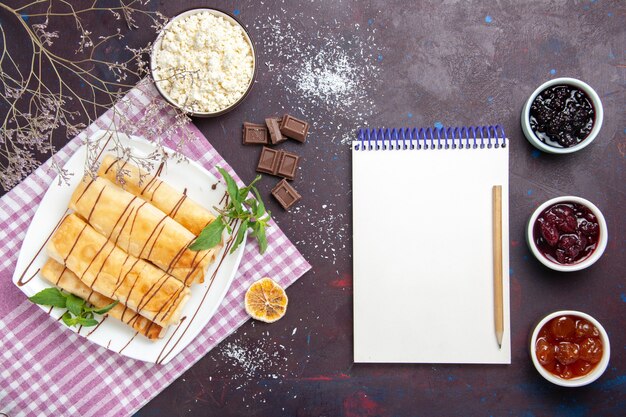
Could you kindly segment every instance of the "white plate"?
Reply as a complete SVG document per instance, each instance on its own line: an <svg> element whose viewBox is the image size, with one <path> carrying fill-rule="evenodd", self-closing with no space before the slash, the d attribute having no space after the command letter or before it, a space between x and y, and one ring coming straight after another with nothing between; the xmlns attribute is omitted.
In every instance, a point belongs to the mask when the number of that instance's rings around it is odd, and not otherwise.
<svg viewBox="0 0 626 417"><path fill-rule="evenodd" d="M208 270L203 284L191 285L191 296L182 313L180 325L170 327L163 339L151 341L135 332L132 328L112 318L108 318L96 327L78 329L74 327L69 328L59 321L58 325L75 332L101 346L129 357L152 363L166 363L189 344L207 324L216 311L229 288L239 265L245 246L245 240L234 253L228 254L225 247L220 251L215 262ZM12 281L29 297L52 285L39 276L39 271L46 261L45 245L65 214L70 212L68 206L72 193L81 180L86 154L86 147L82 147L70 159L64 167L73 174L69 184L60 184L56 178L43 198L26 235L19 256ZM171 161L161 174L161 178L172 186L180 190L187 188L187 195L208 209L219 205L226 191L225 185L197 163L176 163ZM135 155L145 156L155 150L154 145L139 137L130 137L117 133L123 144L129 146ZM41 306L54 320L63 315L64 309ZM90 140L101 138L112 132L97 131Z"/></svg>

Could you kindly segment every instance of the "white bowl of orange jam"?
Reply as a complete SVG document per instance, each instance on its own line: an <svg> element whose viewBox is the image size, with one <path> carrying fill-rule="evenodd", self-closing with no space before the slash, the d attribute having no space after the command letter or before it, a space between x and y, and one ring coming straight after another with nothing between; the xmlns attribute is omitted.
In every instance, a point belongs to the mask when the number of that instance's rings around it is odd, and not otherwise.
<svg viewBox="0 0 626 417"><path fill-rule="evenodd" d="M531 336L530 347L531 358L536 369L546 380L560 386L567 387L578 387L590 384L599 378L607 368L610 356L610 345L607 332L599 322L591 316L582 312L571 310L563 310L551 313L544 317L535 328Z"/></svg>

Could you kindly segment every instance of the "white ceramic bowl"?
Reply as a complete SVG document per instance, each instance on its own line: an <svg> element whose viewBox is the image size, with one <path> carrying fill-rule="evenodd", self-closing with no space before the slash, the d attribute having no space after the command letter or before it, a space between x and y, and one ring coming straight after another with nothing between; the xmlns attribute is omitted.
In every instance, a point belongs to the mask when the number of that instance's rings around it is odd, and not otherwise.
<svg viewBox="0 0 626 417"><path fill-rule="evenodd" d="M565 387L580 387L591 383L599 378L604 372L608 365L610 357L610 344L607 332L599 322L591 316L582 312L571 310L563 310L551 313L544 317L536 326L532 334L530 342L530 354L534 365L538 372L547 380L557 385ZM587 320L593 324L600 331L600 336L603 346L603 354L602 358L592 371L585 375L569 379L563 379L551 373L542 366L537 359L535 346L540 330L547 322L556 317L564 315L577 316Z"/></svg>
<svg viewBox="0 0 626 417"><path fill-rule="evenodd" d="M592 203L584 198L573 196L563 196L548 200L537 208L529 218L526 229L526 239L529 247L536 258L543 264L551 269L563 272L570 272L584 269L595 263L602 255L606 247L608 239L608 231L606 221L600 210ZM578 262L571 264L560 264L552 261L540 252L533 238L533 231L535 223L540 214L550 206L559 203L564 203L566 202L578 203L585 206L596 216L600 230L597 245L594 251L587 257Z"/></svg>
<svg viewBox="0 0 626 417"><path fill-rule="evenodd" d="M226 113L232 110L240 104L247 96L252 88L256 77L257 63L257 59L254 44L245 26L238 21L233 17L223 12L216 9L204 8L197 8L185 11L172 18L162 30L155 41L152 47L150 61L150 68L154 79L154 73L157 66L156 59L157 53L155 53L160 47L163 35L174 22L194 14L206 12L221 17L235 25L241 28L246 39L251 48L253 60L253 71L252 76L245 92L239 99L228 107L215 112L198 112L200 111L189 112L189 109L184 109L170 97L168 93L161 88L158 82L155 82L155 85L160 94L172 105L193 115L199 117L215 117Z"/></svg>
<svg viewBox="0 0 626 417"><path fill-rule="evenodd" d="M576 152L588 146L597 136L601 128L603 120L603 107L600 99L597 93L587 84L579 80L572 78L558 78L549 81L538 87L530 96L523 107L521 117L521 124L524 134L529 142L538 149L548 153L557 154L566 154ZM588 136L578 144L574 146L566 148L560 148L548 145L540 140L531 129L530 122L530 108L537 95L547 88L555 85L570 85L580 89L588 96L591 101L594 108L595 114L594 126Z"/></svg>

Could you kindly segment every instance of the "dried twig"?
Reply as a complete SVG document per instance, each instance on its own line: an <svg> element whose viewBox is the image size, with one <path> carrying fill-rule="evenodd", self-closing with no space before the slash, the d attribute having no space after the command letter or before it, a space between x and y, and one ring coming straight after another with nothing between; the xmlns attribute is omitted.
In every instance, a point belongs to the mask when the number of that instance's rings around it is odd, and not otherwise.
<svg viewBox="0 0 626 417"><path fill-rule="evenodd" d="M2 125L0 135L0 186L8 191L39 165L37 155L46 154L52 156L52 167L59 175L60 181L66 181L72 173L66 172L54 157L53 134L64 134L67 139L74 137L105 110L114 108L110 130L135 134L143 127L142 135L156 144L158 151L139 161L127 149L114 139L109 150L121 158L127 158L145 168L168 157L164 152L161 138L176 131L183 132L175 151L180 151L184 143L193 137L178 128L189 122L188 116L161 100L155 100L147 105L142 126L128 122L124 108L130 105L124 97L127 90L133 87L138 80L146 78L151 82L146 58L149 54L151 44L138 48L125 47L127 59L122 62L109 62L101 58L103 49L111 42L123 39L125 30L139 29L139 21L148 20L150 28L156 32L161 31L167 20L161 13L143 10L149 0L119 0L119 6L108 8L97 7L97 1L90 2L88 7L78 8L68 0L36 0L14 9L0 2L0 16L12 18L18 23L20 37L12 36L9 45L5 28L0 25L0 118ZM67 57L57 54L52 48L56 40L72 35L52 29L55 20L69 17L75 23L67 30L78 37L75 56ZM82 22L88 14L104 11L111 13L125 28L112 28L110 33L96 36ZM176 123L172 125L158 122L158 114L165 106L176 112ZM19 67L13 57L13 47L29 57L27 66ZM93 175L97 168L92 154L88 153L92 159L85 162L86 173ZM103 69L113 74L112 78L99 75ZM99 143L88 144L88 150L97 149Z"/></svg>

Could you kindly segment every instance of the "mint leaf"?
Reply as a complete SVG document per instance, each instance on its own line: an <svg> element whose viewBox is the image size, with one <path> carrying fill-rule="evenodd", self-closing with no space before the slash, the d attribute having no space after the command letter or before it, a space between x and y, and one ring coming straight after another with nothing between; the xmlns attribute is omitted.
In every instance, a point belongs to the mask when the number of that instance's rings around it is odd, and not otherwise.
<svg viewBox="0 0 626 417"><path fill-rule="evenodd" d="M218 243L225 228L230 236L234 233L230 224L236 221L241 221L241 223L231 249L230 253L234 252L243 242L246 230L252 228L253 232L251 235L257 237L261 254L268 247L265 231L271 218L271 213L267 211L259 192L254 186L261 178L260 174L247 186L239 188L233 178L223 169L218 166L218 170L224 178L230 198L225 208L215 208L219 214L218 219L204 228L194 242L188 247L192 250L205 250L214 246ZM249 197L251 190L254 195Z"/></svg>
<svg viewBox="0 0 626 417"><path fill-rule="evenodd" d="M249 207L251 208L252 213L256 213L258 205L258 201L254 198L250 198L246 200L245 199L245 204Z"/></svg>
<svg viewBox="0 0 626 417"><path fill-rule="evenodd" d="M264 204L258 191L256 188L252 188L253 191L256 197L256 199L258 203L256 207L254 209L254 214L257 219L260 219L265 215L266 211Z"/></svg>
<svg viewBox="0 0 626 417"><path fill-rule="evenodd" d="M84 327L91 327L96 325L100 322L92 318L82 317L76 317L78 318L74 319L76 323L83 326Z"/></svg>
<svg viewBox="0 0 626 417"><path fill-rule="evenodd" d="M76 316L80 316L82 312L85 305L85 300L82 299L73 295L74 294L68 294L67 296L67 300L66 307L72 314Z"/></svg>
<svg viewBox="0 0 626 417"><path fill-rule="evenodd" d="M62 308L66 308L66 301L68 294L62 293L58 288L52 287L54 288L47 288L28 298L30 301L36 304L43 305L58 307Z"/></svg>
<svg viewBox="0 0 626 417"><path fill-rule="evenodd" d="M66 293L54 287L43 290L29 298L33 303L63 308L68 308L61 317L63 323L69 327L76 326L77 324L88 327L98 324L98 321L94 319L94 313L99 314L104 314L116 305L118 301L99 309L87 307L86 301L70 293Z"/></svg>
<svg viewBox="0 0 626 417"><path fill-rule="evenodd" d="M253 230L252 235L256 237L259 247L259 251L262 255L267 248L268 244L265 231L266 227L266 222L256 222L253 226Z"/></svg>
<svg viewBox="0 0 626 417"><path fill-rule="evenodd" d="M75 318L72 317L70 312L68 311L66 311L61 317L63 322L69 327L75 326L77 322Z"/></svg>
<svg viewBox="0 0 626 417"><path fill-rule="evenodd" d="M253 181L247 186L241 189L240 190L238 194L239 195L241 199L243 199L247 197L251 189L253 189L254 184L258 182L261 178L261 175L257 175Z"/></svg>
<svg viewBox="0 0 626 417"><path fill-rule="evenodd" d="M196 251L209 249L217 245L221 240L223 231L226 226L223 220L221 215L216 218L216 219L203 229L194 242L190 245L189 249Z"/></svg>
<svg viewBox="0 0 626 417"><path fill-rule="evenodd" d="M236 239L229 253L233 253L236 249L242 242L244 238L246 230L248 229L248 224L249 224L248 220L243 220L238 230L237 234Z"/></svg>
<svg viewBox="0 0 626 417"><path fill-rule="evenodd" d="M241 213L241 201L239 195L239 189L234 179L229 175L227 171L219 167L218 166L218 170L224 179L226 183L228 193L230 197L231 201L238 213ZM243 198L247 197L244 194Z"/></svg>
<svg viewBox="0 0 626 417"><path fill-rule="evenodd" d="M259 247L259 252L262 254L267 250L268 244L265 231L266 226L263 224L259 224L259 228L256 234L257 240Z"/></svg>
<svg viewBox="0 0 626 417"><path fill-rule="evenodd" d="M94 313L102 315L107 313L108 312L120 302L118 301L116 301L106 306L99 309L96 309L92 310Z"/></svg>

